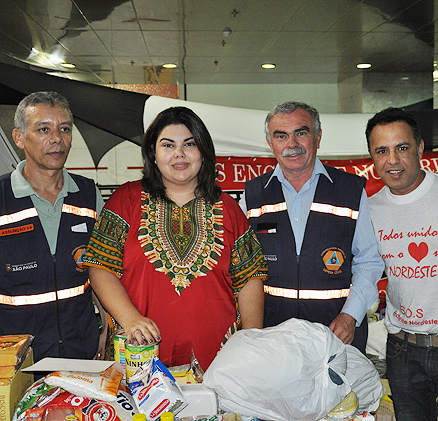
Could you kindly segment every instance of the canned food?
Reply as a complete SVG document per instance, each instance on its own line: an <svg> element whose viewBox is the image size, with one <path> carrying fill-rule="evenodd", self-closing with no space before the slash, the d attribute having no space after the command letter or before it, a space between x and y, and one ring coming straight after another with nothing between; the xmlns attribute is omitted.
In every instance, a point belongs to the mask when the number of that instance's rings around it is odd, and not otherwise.
<svg viewBox="0 0 438 421"><path fill-rule="evenodd" d="M150 345L134 345L130 344L125 341L125 357L126 377L129 379L136 371L140 367L150 358L155 355L158 359L159 355L159 344L157 343Z"/></svg>
<svg viewBox="0 0 438 421"><path fill-rule="evenodd" d="M126 371L125 364L125 342L126 338L125 333L123 329L118 329L118 330L114 332L113 342L114 346L114 360L120 362L120 363L123 368L124 372Z"/></svg>

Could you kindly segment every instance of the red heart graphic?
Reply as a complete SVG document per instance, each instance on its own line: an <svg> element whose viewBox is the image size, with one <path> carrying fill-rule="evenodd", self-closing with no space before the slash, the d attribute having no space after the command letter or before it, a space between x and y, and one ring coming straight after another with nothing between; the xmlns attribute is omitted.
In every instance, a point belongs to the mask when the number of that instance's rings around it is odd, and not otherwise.
<svg viewBox="0 0 438 421"><path fill-rule="evenodd" d="M409 244L408 249L409 254L418 262L419 262L427 255L428 251L428 247L426 243L422 242L418 245L414 243Z"/></svg>

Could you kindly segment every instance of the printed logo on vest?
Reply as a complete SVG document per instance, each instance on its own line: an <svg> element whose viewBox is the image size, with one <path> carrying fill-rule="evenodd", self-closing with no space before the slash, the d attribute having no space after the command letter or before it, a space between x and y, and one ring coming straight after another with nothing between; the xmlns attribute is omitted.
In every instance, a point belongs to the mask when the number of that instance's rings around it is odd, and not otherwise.
<svg viewBox="0 0 438 421"><path fill-rule="evenodd" d="M266 255L265 253L264 257L266 261L277 261L277 255Z"/></svg>
<svg viewBox="0 0 438 421"><path fill-rule="evenodd" d="M342 273L341 267L346 259L346 255L344 251L337 247L331 247L324 250L321 254L325 267L323 271L330 274L338 274Z"/></svg>
<svg viewBox="0 0 438 421"><path fill-rule="evenodd" d="M14 272L28 270L34 269L38 267L37 261L33 261L31 262L19 264L5 264L5 270L8 272Z"/></svg>
<svg viewBox="0 0 438 421"><path fill-rule="evenodd" d="M76 263L76 267L75 269L80 272L83 272L87 270L83 266L83 257L85 254L86 245L82 245L77 247L71 252L71 254Z"/></svg>
<svg viewBox="0 0 438 421"><path fill-rule="evenodd" d="M30 224L26 225L17 227L4 229L0 230L0 236L6 236L11 235L18 234L34 230L34 226L33 224Z"/></svg>

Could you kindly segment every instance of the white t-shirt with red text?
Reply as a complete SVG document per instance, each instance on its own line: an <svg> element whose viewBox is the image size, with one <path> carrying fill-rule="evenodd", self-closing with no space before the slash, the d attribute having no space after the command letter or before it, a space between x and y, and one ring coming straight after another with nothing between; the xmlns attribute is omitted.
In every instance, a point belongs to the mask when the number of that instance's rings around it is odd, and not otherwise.
<svg viewBox="0 0 438 421"><path fill-rule="evenodd" d="M369 200L373 225L380 253L385 262L385 271L388 277L388 284L386 294L386 311L385 324L389 333L395 334L401 330L411 333L438 334L438 175L425 170L426 175L421 184L412 192L404 195L393 195L387 186L374 195Z"/></svg>

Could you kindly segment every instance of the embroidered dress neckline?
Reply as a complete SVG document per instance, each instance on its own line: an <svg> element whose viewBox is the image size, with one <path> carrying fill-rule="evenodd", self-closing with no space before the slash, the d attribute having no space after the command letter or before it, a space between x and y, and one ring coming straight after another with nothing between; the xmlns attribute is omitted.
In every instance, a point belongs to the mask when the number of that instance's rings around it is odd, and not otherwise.
<svg viewBox="0 0 438 421"><path fill-rule="evenodd" d="M167 202L161 199L152 199L148 193L142 192L141 203L142 213L138 235L138 239L145 255L157 271L165 273L170 279L175 291L179 294L190 285L193 279L204 276L217 265L223 249L223 204L221 200L213 205L208 205L203 198L194 198L185 205L181 207L173 203Z"/></svg>

